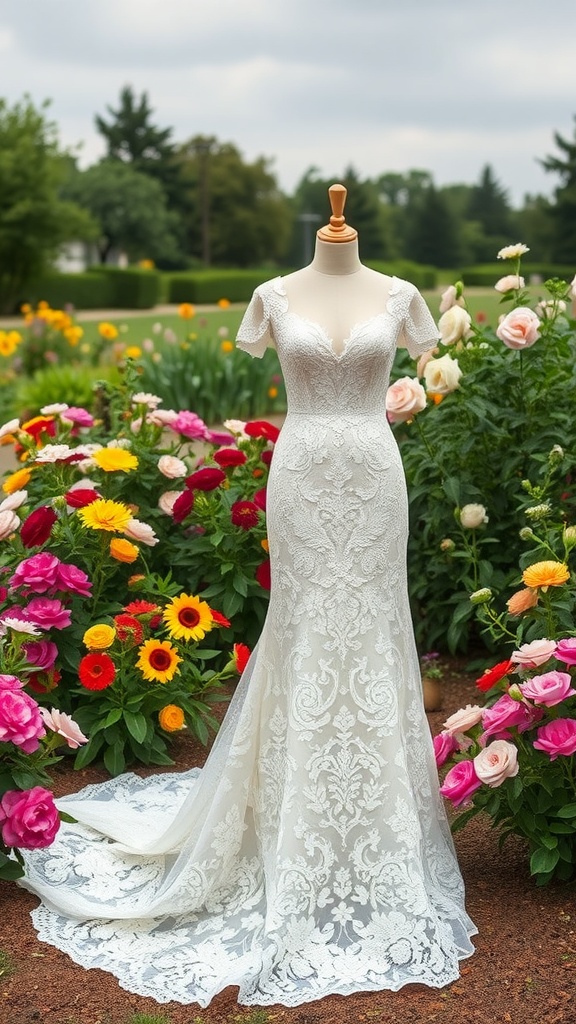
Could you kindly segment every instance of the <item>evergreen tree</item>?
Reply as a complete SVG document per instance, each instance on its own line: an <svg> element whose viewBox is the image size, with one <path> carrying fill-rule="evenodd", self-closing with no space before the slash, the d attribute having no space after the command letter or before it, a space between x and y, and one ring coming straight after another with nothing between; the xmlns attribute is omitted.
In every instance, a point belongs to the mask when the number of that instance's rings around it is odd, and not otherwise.
<svg viewBox="0 0 576 1024"><path fill-rule="evenodd" d="M293 262L299 265L307 262L312 254L309 250L309 246L303 247L302 240L303 230L307 230L303 217L316 219L308 221L312 240L317 229L328 222L330 214L328 188L337 181L346 187L347 193L344 215L347 223L358 231L360 256L364 260L381 260L390 256L384 233L377 188L371 181L361 181L354 168L349 166L343 176L321 177L316 167L310 167L297 186L293 199L295 210L295 230L291 252Z"/></svg>
<svg viewBox="0 0 576 1024"><path fill-rule="evenodd" d="M561 184L555 191L555 201L550 210L553 226L553 256L556 261L572 263L576 260L576 130L572 141L563 138L559 133L554 133L554 140L561 154L557 156L548 156L541 162L544 169L559 176Z"/></svg>
<svg viewBox="0 0 576 1024"><path fill-rule="evenodd" d="M487 237L506 237L510 230L511 214L508 193L497 181L490 165L486 165L482 170L479 183L471 189L467 213L468 219L479 223Z"/></svg>
<svg viewBox="0 0 576 1024"><path fill-rule="evenodd" d="M456 221L444 196L431 184L426 188L418 201L414 205L408 239L407 255L415 261L441 268L453 268L458 266L461 256Z"/></svg>

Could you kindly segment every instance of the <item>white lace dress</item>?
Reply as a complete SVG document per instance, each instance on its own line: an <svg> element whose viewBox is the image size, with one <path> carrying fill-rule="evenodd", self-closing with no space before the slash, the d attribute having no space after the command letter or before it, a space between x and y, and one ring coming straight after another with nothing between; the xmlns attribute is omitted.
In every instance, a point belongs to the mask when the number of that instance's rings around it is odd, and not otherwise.
<svg viewBox="0 0 576 1024"><path fill-rule="evenodd" d="M79 824L63 825L53 847L28 855L25 885L43 899L32 915L40 938L66 952L79 964L112 972L127 990L158 1000L206 1005L224 986L239 985L239 1003L295 1005L336 993L398 988L412 981L440 988L458 977L458 960L471 955L474 926L465 911L463 886L439 792L429 729L425 716L406 588L407 499L400 456L385 415L385 395L397 340L402 332L413 357L432 346L438 337L434 322L415 287L396 279L381 314L355 326L339 356L322 328L290 312L281 278L259 287L240 328L238 346L259 357L274 337L285 377L289 412L274 453L268 488L268 522L272 577L271 601L263 633L238 687L205 768L182 774L166 774L143 780L128 774L58 802Z"/></svg>

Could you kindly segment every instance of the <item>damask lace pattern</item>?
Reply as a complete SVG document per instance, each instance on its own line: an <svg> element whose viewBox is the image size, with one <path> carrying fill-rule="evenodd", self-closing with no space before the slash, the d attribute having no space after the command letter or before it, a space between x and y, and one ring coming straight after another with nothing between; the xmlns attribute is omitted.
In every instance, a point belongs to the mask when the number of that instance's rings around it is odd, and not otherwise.
<svg viewBox="0 0 576 1024"><path fill-rule="evenodd" d="M290 312L281 278L259 288L240 330L241 346L260 355L272 338L280 356L290 409L275 449L268 486L268 524L272 577L271 601L264 629L204 769L143 779L127 775L60 802L79 822L64 826L54 846L27 857L27 884L44 902L33 914L40 936L86 967L101 967L115 974L126 989L164 1001L206 1004L226 985L238 985L240 1003L295 1005L335 993L398 988L412 981L441 987L458 977L458 960L471 954L474 926L465 912L463 886L441 800L429 729L425 718L406 588L407 497L399 453L385 416L385 394L399 332L405 331L413 352L436 343L435 327L416 290L395 280L385 312L355 327L338 357L321 329Z"/></svg>

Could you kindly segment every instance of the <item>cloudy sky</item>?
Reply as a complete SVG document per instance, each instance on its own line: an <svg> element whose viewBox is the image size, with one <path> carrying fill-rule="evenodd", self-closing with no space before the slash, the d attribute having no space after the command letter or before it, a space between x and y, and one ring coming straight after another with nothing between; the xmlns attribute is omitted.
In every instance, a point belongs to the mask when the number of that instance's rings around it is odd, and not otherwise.
<svg viewBox="0 0 576 1024"><path fill-rule="evenodd" d="M12 103L28 92L36 104L50 97L52 117L59 125L61 143L72 148L82 143L80 163L87 166L103 155L103 143L94 128L93 116L116 104L121 87L130 83L138 93L146 89L159 127L172 126L176 142L202 132L236 144L248 160L263 155L273 158L280 185L290 191L310 165L337 178L350 163L363 178L389 170L430 169L438 184L476 181L483 164L489 162L517 204L526 192L551 193L556 180L542 171L537 159L554 151L553 131L572 138L576 111L576 0L557 0L547 7L541 0L325 0L0 0L0 95Z"/></svg>

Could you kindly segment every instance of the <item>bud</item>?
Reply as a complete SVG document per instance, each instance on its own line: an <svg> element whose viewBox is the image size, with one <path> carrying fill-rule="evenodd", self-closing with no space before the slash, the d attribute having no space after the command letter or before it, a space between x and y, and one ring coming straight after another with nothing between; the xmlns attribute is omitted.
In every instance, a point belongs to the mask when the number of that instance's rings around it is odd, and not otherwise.
<svg viewBox="0 0 576 1024"><path fill-rule="evenodd" d="M530 492L532 488L531 482L527 479L523 479L521 482L521 486L525 491Z"/></svg>
<svg viewBox="0 0 576 1024"><path fill-rule="evenodd" d="M548 457L550 463L554 463L559 462L564 458L564 450L559 444L555 444L550 451Z"/></svg>
<svg viewBox="0 0 576 1024"><path fill-rule="evenodd" d="M523 695L517 683L513 683L508 689L507 693L510 698L518 702L522 702L524 699Z"/></svg>
<svg viewBox="0 0 576 1024"><path fill-rule="evenodd" d="M544 502L525 509L525 514L527 518L537 521L548 517L552 512L552 508L549 502Z"/></svg>
<svg viewBox="0 0 576 1024"><path fill-rule="evenodd" d="M474 605L478 605L488 603L492 598L492 591L489 587L484 587L472 593L469 598L470 602Z"/></svg>
<svg viewBox="0 0 576 1024"><path fill-rule="evenodd" d="M519 535L522 540L527 541L534 537L534 532L531 527L527 526L519 530Z"/></svg>
<svg viewBox="0 0 576 1024"><path fill-rule="evenodd" d="M440 545L440 549L446 552L450 552L454 550L456 545L454 541L450 538L446 538L441 541Z"/></svg>
<svg viewBox="0 0 576 1024"><path fill-rule="evenodd" d="M563 534L563 538L565 546L569 550L576 546L576 526L569 526L564 528Z"/></svg>

